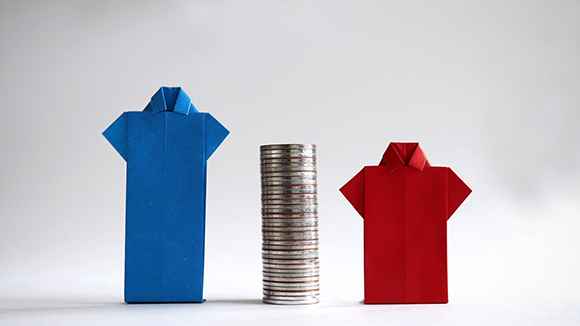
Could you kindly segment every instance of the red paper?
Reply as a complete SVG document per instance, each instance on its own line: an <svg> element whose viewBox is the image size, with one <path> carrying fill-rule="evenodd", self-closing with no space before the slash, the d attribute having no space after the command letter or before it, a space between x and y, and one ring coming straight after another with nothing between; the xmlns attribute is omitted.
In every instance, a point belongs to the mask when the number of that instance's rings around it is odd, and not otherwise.
<svg viewBox="0 0 580 326"><path fill-rule="evenodd" d="M364 246L365 304L437 303L448 303L447 274L446 222L472 191L450 168L431 166L418 143L390 143L378 166L366 166L347 183L340 190L364 220Z"/></svg>

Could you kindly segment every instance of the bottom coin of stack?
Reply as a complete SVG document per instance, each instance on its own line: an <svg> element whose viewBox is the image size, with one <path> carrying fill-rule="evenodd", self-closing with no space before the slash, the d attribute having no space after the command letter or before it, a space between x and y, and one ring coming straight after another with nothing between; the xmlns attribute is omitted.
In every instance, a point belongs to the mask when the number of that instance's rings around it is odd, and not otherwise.
<svg viewBox="0 0 580 326"><path fill-rule="evenodd" d="M318 223L316 185L316 158L314 145L265 145L260 147L262 182L262 222L263 244L262 250L263 266L263 299L264 303L293 305L300 304L313 304L319 302Z"/></svg>

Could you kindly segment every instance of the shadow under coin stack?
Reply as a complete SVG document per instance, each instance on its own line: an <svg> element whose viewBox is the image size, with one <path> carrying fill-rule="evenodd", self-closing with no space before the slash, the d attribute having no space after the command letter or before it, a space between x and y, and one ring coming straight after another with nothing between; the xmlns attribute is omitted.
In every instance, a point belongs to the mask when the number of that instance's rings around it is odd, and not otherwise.
<svg viewBox="0 0 580 326"><path fill-rule="evenodd" d="M288 144L286 145L264 145L260 147L262 189L262 223L263 245L262 249L263 265L263 302L273 304L295 305L302 304L314 304L319 302L318 222L317 209L316 145Z"/></svg>

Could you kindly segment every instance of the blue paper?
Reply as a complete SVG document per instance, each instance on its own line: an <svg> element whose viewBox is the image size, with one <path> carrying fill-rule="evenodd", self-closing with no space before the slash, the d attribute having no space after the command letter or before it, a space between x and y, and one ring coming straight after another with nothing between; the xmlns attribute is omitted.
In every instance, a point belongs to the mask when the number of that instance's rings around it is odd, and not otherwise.
<svg viewBox="0 0 580 326"><path fill-rule="evenodd" d="M187 94L180 88L161 87L142 112L125 112L102 133L127 163L125 255L125 299L126 303L165 302L203 302L204 245L205 231L206 161L230 132L208 113L198 112Z"/></svg>

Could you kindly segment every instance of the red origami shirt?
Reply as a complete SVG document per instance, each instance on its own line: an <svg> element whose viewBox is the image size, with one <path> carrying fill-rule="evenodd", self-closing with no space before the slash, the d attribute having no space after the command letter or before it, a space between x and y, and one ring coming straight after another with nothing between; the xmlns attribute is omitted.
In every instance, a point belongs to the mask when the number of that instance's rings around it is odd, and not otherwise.
<svg viewBox="0 0 580 326"><path fill-rule="evenodd" d="M449 168L431 166L418 143L390 143L378 166L366 166L340 189L342 193L364 219L364 251L365 303L448 303L447 278L447 255L446 222L470 193L471 189Z"/></svg>

